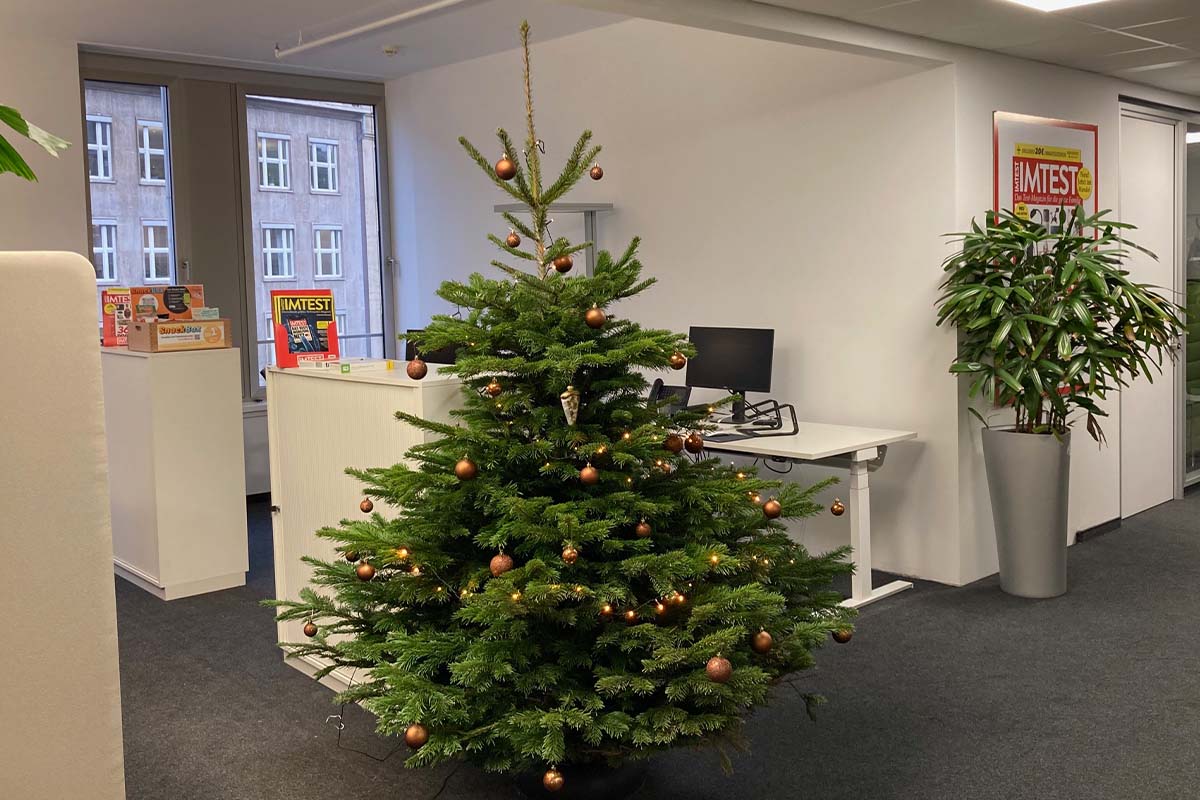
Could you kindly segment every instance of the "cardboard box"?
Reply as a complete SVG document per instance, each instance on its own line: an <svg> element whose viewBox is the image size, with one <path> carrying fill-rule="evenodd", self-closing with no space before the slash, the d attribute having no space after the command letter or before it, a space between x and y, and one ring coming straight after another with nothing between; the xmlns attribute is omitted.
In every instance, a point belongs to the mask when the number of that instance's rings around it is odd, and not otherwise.
<svg viewBox="0 0 1200 800"><path fill-rule="evenodd" d="M203 284L146 286L132 287L130 293L134 319L142 319L177 320L192 319L192 307L205 306Z"/></svg>
<svg viewBox="0 0 1200 800"><path fill-rule="evenodd" d="M133 320L128 327L128 349L140 352L170 352L226 348L231 347L230 319L213 320L183 320L169 321L151 320Z"/></svg>

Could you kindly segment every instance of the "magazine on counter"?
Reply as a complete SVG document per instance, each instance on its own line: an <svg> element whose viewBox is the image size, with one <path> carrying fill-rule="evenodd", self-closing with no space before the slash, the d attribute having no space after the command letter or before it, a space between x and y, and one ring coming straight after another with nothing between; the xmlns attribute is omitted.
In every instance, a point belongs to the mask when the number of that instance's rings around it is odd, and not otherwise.
<svg viewBox="0 0 1200 800"><path fill-rule="evenodd" d="M292 290L271 290L274 339L277 365L284 368L296 367L302 363L338 361L339 355L336 320L331 289L296 289Z"/></svg>

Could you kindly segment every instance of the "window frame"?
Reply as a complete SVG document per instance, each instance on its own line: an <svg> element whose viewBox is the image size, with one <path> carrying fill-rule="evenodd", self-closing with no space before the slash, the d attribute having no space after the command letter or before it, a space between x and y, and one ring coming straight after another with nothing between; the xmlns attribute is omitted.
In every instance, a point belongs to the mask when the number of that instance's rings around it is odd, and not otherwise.
<svg viewBox="0 0 1200 800"><path fill-rule="evenodd" d="M308 137L309 153L310 193L316 194L335 195L340 194L340 163L339 158L340 140L316 137ZM331 189L318 188L317 179L318 170L327 170L331 179ZM316 159L316 151L318 146L330 147L331 161L323 162Z"/></svg>
<svg viewBox="0 0 1200 800"><path fill-rule="evenodd" d="M141 232L143 279L147 284L170 284L172 280L172 241L171 226L168 220L156 219L141 219ZM150 277L148 273L148 268L154 261L154 256L165 253L167 259L167 274L166 278ZM166 241L164 247L158 247L152 235L150 245L147 244L147 232L154 228L163 228L166 232Z"/></svg>
<svg viewBox="0 0 1200 800"><path fill-rule="evenodd" d="M335 224L314 223L312 227L313 231L313 281L321 281L344 280L343 253L344 238L343 234L344 226ZM326 274L320 271L322 255L330 255L337 271L333 274ZM329 248L321 248L320 243L320 235L323 231L337 234L331 238L331 243L336 245Z"/></svg>
<svg viewBox="0 0 1200 800"><path fill-rule="evenodd" d="M136 125L137 149L139 168L139 184L150 186L166 186L169 172L167 135L167 128L165 122L137 118ZM159 179L149 177L151 161L154 156L161 156L163 160L163 178ZM149 132L151 127L157 127L162 133L162 148L152 148L149 139Z"/></svg>
<svg viewBox="0 0 1200 800"><path fill-rule="evenodd" d="M296 225L289 223L261 222L260 227L262 263L261 269L264 282L277 282L296 281ZM290 267L290 274L284 275L271 275L268 271L270 263L270 255L277 252L287 254ZM287 250L268 246L268 230L274 231L276 230L290 232L290 246Z"/></svg>
<svg viewBox="0 0 1200 800"><path fill-rule="evenodd" d="M101 183L115 183L112 140L113 136L113 121L111 116L94 114L85 114L85 134L88 174L90 182ZM107 174L93 175L90 168L91 164L90 156L92 151L96 152L97 167L107 163ZM91 142L90 138L93 125L103 126L97 128L96 143ZM104 130L106 125L107 139L104 143L100 141L99 131Z"/></svg>
<svg viewBox="0 0 1200 800"><path fill-rule="evenodd" d="M116 285L119 281L119 276L117 266L118 244L118 221L114 218L93 218L90 225L92 235L91 239L92 263L96 266L97 249L95 243L95 228L112 228L112 236L106 248L102 248L102 252L110 256L108 265L111 269L111 277L96 277L96 285Z"/></svg>
<svg viewBox="0 0 1200 800"><path fill-rule="evenodd" d="M256 131L257 157L259 172L258 189L262 191L283 192L292 192L291 170L291 135L263 131ZM277 164L280 168L280 178L283 183L279 186L274 186L266 183L268 171L267 167L271 164ZM265 145L267 141L276 141L280 146L280 155L276 157L267 156Z"/></svg>

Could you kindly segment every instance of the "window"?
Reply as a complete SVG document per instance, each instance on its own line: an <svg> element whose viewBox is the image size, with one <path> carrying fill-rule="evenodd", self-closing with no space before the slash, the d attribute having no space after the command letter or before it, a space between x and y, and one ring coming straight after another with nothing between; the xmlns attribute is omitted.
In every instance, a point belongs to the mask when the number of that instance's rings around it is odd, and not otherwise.
<svg viewBox="0 0 1200 800"><path fill-rule="evenodd" d="M112 122L110 117L94 115L87 115L86 120L89 175L92 181L113 181L112 158Z"/></svg>
<svg viewBox="0 0 1200 800"><path fill-rule="evenodd" d="M310 155L310 179L312 192L338 193L338 145L336 141L317 139L309 139Z"/></svg>
<svg viewBox="0 0 1200 800"><path fill-rule="evenodd" d="M151 184L166 184L166 157L165 134L164 126L161 122L138 120L138 152L140 168L140 179L142 183Z"/></svg>
<svg viewBox="0 0 1200 800"><path fill-rule="evenodd" d="M259 185L261 189L290 190L290 138L284 135L261 133L258 136Z"/></svg>
<svg viewBox="0 0 1200 800"><path fill-rule="evenodd" d="M116 245L117 225L116 220L106 219L92 219L92 238L93 260L97 282L110 283L116 282L117 278L116 259Z"/></svg>
<svg viewBox="0 0 1200 800"><path fill-rule="evenodd" d="M262 225L263 274L265 279L295 279L294 251L295 230L293 226Z"/></svg>
<svg viewBox="0 0 1200 800"><path fill-rule="evenodd" d="M342 230L340 226L322 225L314 225L314 279L329 279L342 277Z"/></svg>
<svg viewBox="0 0 1200 800"><path fill-rule="evenodd" d="M144 279L148 282L162 282L171 280L171 263L169 230L167 221L145 221L142 228L143 232L143 245Z"/></svg>
<svg viewBox="0 0 1200 800"><path fill-rule="evenodd" d="M343 312L335 312L337 331L339 338L347 334L348 334L347 321L347 314ZM335 309L336 307L336 299L335 301Z"/></svg>

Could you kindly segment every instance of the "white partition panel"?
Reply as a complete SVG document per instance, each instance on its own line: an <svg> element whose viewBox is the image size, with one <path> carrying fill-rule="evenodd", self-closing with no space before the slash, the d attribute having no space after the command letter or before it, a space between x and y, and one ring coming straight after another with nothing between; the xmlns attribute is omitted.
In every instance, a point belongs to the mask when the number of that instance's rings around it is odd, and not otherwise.
<svg viewBox="0 0 1200 800"><path fill-rule="evenodd" d="M0 594L4 607L6 645L0 696L0 798L16 800L117 800L125 797L124 784L116 619L101 377L95 306L95 273L90 263L75 253L0 253L0 311L8 360L0 378L3 413L0 435L3 469L0 484L0 546Z"/></svg>

